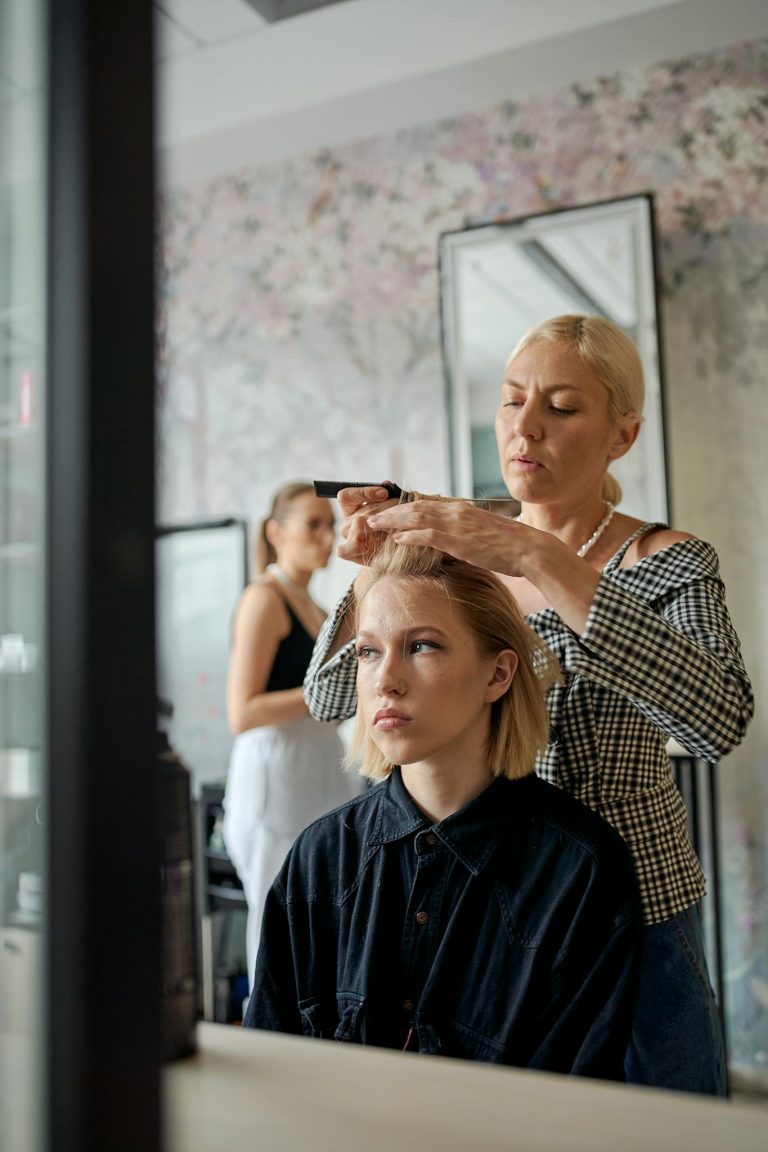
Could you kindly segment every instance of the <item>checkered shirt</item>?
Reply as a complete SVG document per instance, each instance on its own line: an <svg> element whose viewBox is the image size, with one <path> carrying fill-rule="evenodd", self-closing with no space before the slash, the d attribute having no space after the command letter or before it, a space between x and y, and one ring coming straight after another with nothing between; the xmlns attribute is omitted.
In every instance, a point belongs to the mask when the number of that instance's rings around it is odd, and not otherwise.
<svg viewBox="0 0 768 1152"><path fill-rule="evenodd" d="M671 776L666 744L671 736L694 756L715 762L741 741L752 715L754 697L728 613L717 555L712 546L700 540L678 542L625 569L618 567L627 549L650 525L643 525L605 565L581 638L569 630L551 607L527 616L530 624L559 659L564 679L549 693L550 740L537 762L538 775L568 791L606 818L627 841L633 853L647 923L662 922L700 899L706 890L702 870L687 834L685 805ZM310 711L317 720L338 720L352 715L356 706L356 658L353 641L324 663L338 624L352 604L351 588L327 619L317 641L303 689Z"/></svg>

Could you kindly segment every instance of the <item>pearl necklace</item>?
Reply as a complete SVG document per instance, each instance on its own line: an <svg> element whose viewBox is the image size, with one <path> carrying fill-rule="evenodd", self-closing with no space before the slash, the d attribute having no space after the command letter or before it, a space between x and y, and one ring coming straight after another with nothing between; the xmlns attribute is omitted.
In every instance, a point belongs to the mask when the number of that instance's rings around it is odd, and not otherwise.
<svg viewBox="0 0 768 1152"><path fill-rule="evenodd" d="M605 501L606 512L603 518L587 541L576 550L576 555L583 559L603 534L611 521L615 512L616 506L609 501ZM515 518L516 522L521 522L522 514Z"/></svg>
<svg viewBox="0 0 768 1152"><path fill-rule="evenodd" d="M583 559L586 555L601 537L610 523L615 512L615 505L608 501L605 501L606 511L604 516L593 533L581 547L577 549L577 556Z"/></svg>

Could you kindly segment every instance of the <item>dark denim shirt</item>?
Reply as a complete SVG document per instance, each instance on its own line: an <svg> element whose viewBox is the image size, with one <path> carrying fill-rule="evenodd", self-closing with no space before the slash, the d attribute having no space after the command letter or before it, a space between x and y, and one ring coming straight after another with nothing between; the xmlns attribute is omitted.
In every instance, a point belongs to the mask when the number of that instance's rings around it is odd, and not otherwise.
<svg viewBox="0 0 768 1152"><path fill-rule="evenodd" d="M396 769L388 780L310 825L298 838L268 896L246 1026L610 1079L623 1079L623 1059L630 1032L639 950L641 915L636 881L627 845L605 821L573 798L534 775L518 781L497 780L463 809L434 825L417 809Z"/></svg>

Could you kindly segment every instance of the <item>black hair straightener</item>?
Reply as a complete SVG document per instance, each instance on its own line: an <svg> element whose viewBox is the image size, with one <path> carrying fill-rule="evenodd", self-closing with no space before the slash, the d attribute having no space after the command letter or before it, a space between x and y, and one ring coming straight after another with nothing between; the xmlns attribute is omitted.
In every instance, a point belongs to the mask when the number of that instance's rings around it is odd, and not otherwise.
<svg viewBox="0 0 768 1152"><path fill-rule="evenodd" d="M314 480L314 490L316 496L326 498L335 498L341 489L348 488L375 487L382 487L388 490L391 498L398 498L403 495L403 491L397 484L390 482L374 482L370 483L357 481L352 482L340 481L328 481Z"/></svg>
<svg viewBox="0 0 768 1152"><path fill-rule="evenodd" d="M326 498L336 498L341 489L348 488L375 487L386 488L389 492L392 499L406 497L410 494L394 482L329 481L314 480L314 489L316 496ZM511 498L476 498L470 499L456 496L456 499L502 515L512 516L516 515L519 507L516 501Z"/></svg>

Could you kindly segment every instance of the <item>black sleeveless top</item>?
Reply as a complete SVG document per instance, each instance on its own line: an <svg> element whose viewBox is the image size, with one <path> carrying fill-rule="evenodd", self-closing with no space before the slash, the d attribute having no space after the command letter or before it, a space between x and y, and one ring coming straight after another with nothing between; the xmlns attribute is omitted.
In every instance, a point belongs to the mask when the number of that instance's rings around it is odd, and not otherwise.
<svg viewBox="0 0 768 1152"><path fill-rule="evenodd" d="M315 643L287 602L283 600L291 621L291 628L287 636L281 641L276 653L265 691L270 692L294 688L302 685Z"/></svg>

